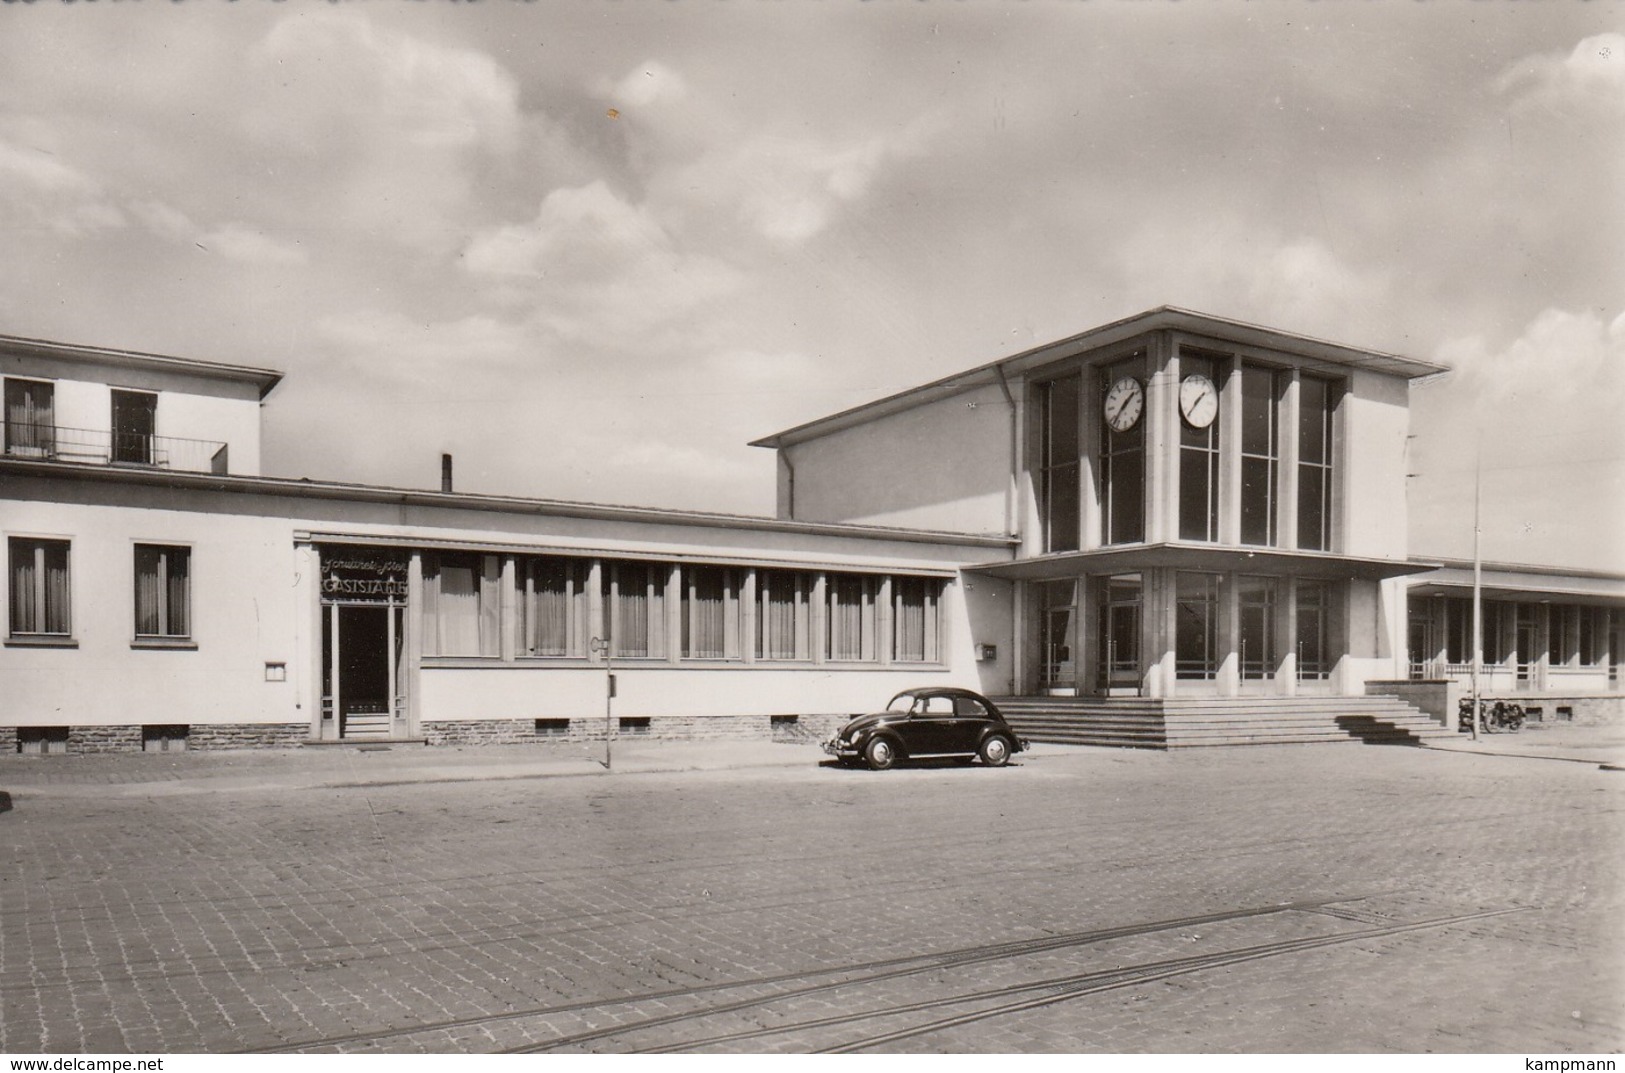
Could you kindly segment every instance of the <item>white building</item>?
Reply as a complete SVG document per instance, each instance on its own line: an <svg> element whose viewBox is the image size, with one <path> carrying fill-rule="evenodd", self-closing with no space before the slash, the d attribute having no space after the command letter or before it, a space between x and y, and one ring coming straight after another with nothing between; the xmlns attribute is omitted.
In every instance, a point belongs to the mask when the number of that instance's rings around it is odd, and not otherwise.
<svg viewBox="0 0 1625 1073"><path fill-rule="evenodd" d="M1165 307L760 440L779 453L779 517L770 519L261 477L258 404L280 379L270 370L0 337L6 430L0 484L8 624L0 654L0 750L59 751L357 740L514 741L640 733L680 736L816 733L842 714L876 707L905 685L958 684L996 695L1072 698L1074 720L1104 714L1164 727L1206 704L1255 713L1362 713L1365 693L1406 693L1441 717L1453 619L1425 617L1456 567L1415 560L1406 544L1404 472L1408 380L1439 367ZM1625 578L1563 576L1526 643L1545 647L1534 683L1615 699ZM1516 653L1526 639L1516 610L1507 634ZM606 716L606 658L617 692ZM1179 744L1170 732L1135 743Z"/></svg>

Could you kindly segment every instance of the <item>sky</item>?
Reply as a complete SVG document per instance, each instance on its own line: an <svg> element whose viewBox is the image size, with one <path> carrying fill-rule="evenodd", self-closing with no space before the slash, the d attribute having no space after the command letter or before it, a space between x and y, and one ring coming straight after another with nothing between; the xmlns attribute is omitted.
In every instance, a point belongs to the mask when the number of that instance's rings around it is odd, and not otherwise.
<svg viewBox="0 0 1625 1073"><path fill-rule="evenodd" d="M767 515L774 511L774 457L748 440L1164 303L1451 365L1452 374L1414 387L1409 489L1413 554L1471 555L1474 464L1482 468L1483 555L1496 560L1625 569L1625 8L1617 4L1134 0L1012 3L765 2L57 2L0 4L0 333L272 367L288 374L264 408L265 473L438 488L440 453L454 454L458 490Z"/></svg>

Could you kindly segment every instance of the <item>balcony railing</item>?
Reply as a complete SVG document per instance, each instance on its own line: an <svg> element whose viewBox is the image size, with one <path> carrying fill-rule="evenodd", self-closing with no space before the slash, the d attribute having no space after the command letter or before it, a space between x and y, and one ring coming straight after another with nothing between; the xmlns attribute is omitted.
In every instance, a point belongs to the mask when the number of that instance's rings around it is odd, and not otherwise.
<svg viewBox="0 0 1625 1073"><path fill-rule="evenodd" d="M189 472L227 474L227 445L220 442L122 432L68 428L61 426L10 421L5 424L4 451L6 457L90 464L148 467Z"/></svg>

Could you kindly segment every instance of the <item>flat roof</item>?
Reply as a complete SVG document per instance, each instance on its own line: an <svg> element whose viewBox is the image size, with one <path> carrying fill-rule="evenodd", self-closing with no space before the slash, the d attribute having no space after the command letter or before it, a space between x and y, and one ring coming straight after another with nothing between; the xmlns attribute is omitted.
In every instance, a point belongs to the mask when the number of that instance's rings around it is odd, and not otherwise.
<svg viewBox="0 0 1625 1073"><path fill-rule="evenodd" d="M0 352L10 352L29 356L71 361L100 362L158 372L182 373L216 379L243 382L255 385L262 400L279 383L284 374L278 370L120 349L75 344L0 334Z"/></svg>
<svg viewBox="0 0 1625 1073"><path fill-rule="evenodd" d="M1389 353L1355 347L1172 306L1162 306L1049 343L751 441L750 446L776 448L791 445L1000 380L1008 373L1022 373L1089 349L1110 346L1156 330L1179 330L1235 345L1283 351L1336 365L1364 368L1409 380L1450 371L1448 366Z"/></svg>

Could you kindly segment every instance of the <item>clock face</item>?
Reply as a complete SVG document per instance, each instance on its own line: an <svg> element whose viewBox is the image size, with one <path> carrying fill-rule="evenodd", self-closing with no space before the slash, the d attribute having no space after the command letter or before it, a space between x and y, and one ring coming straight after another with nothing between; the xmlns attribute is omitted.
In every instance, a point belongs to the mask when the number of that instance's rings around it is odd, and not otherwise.
<svg viewBox="0 0 1625 1073"><path fill-rule="evenodd" d="M1186 422L1193 428L1202 429L1211 425L1218 413L1218 397L1216 387L1208 377L1201 375L1189 375L1181 381L1179 400L1181 412Z"/></svg>
<svg viewBox="0 0 1625 1073"><path fill-rule="evenodd" d="M1108 426L1114 431L1123 432L1133 428L1140 418L1143 407L1143 390L1139 381L1131 377L1123 377L1112 384L1105 397L1103 405L1103 416Z"/></svg>

